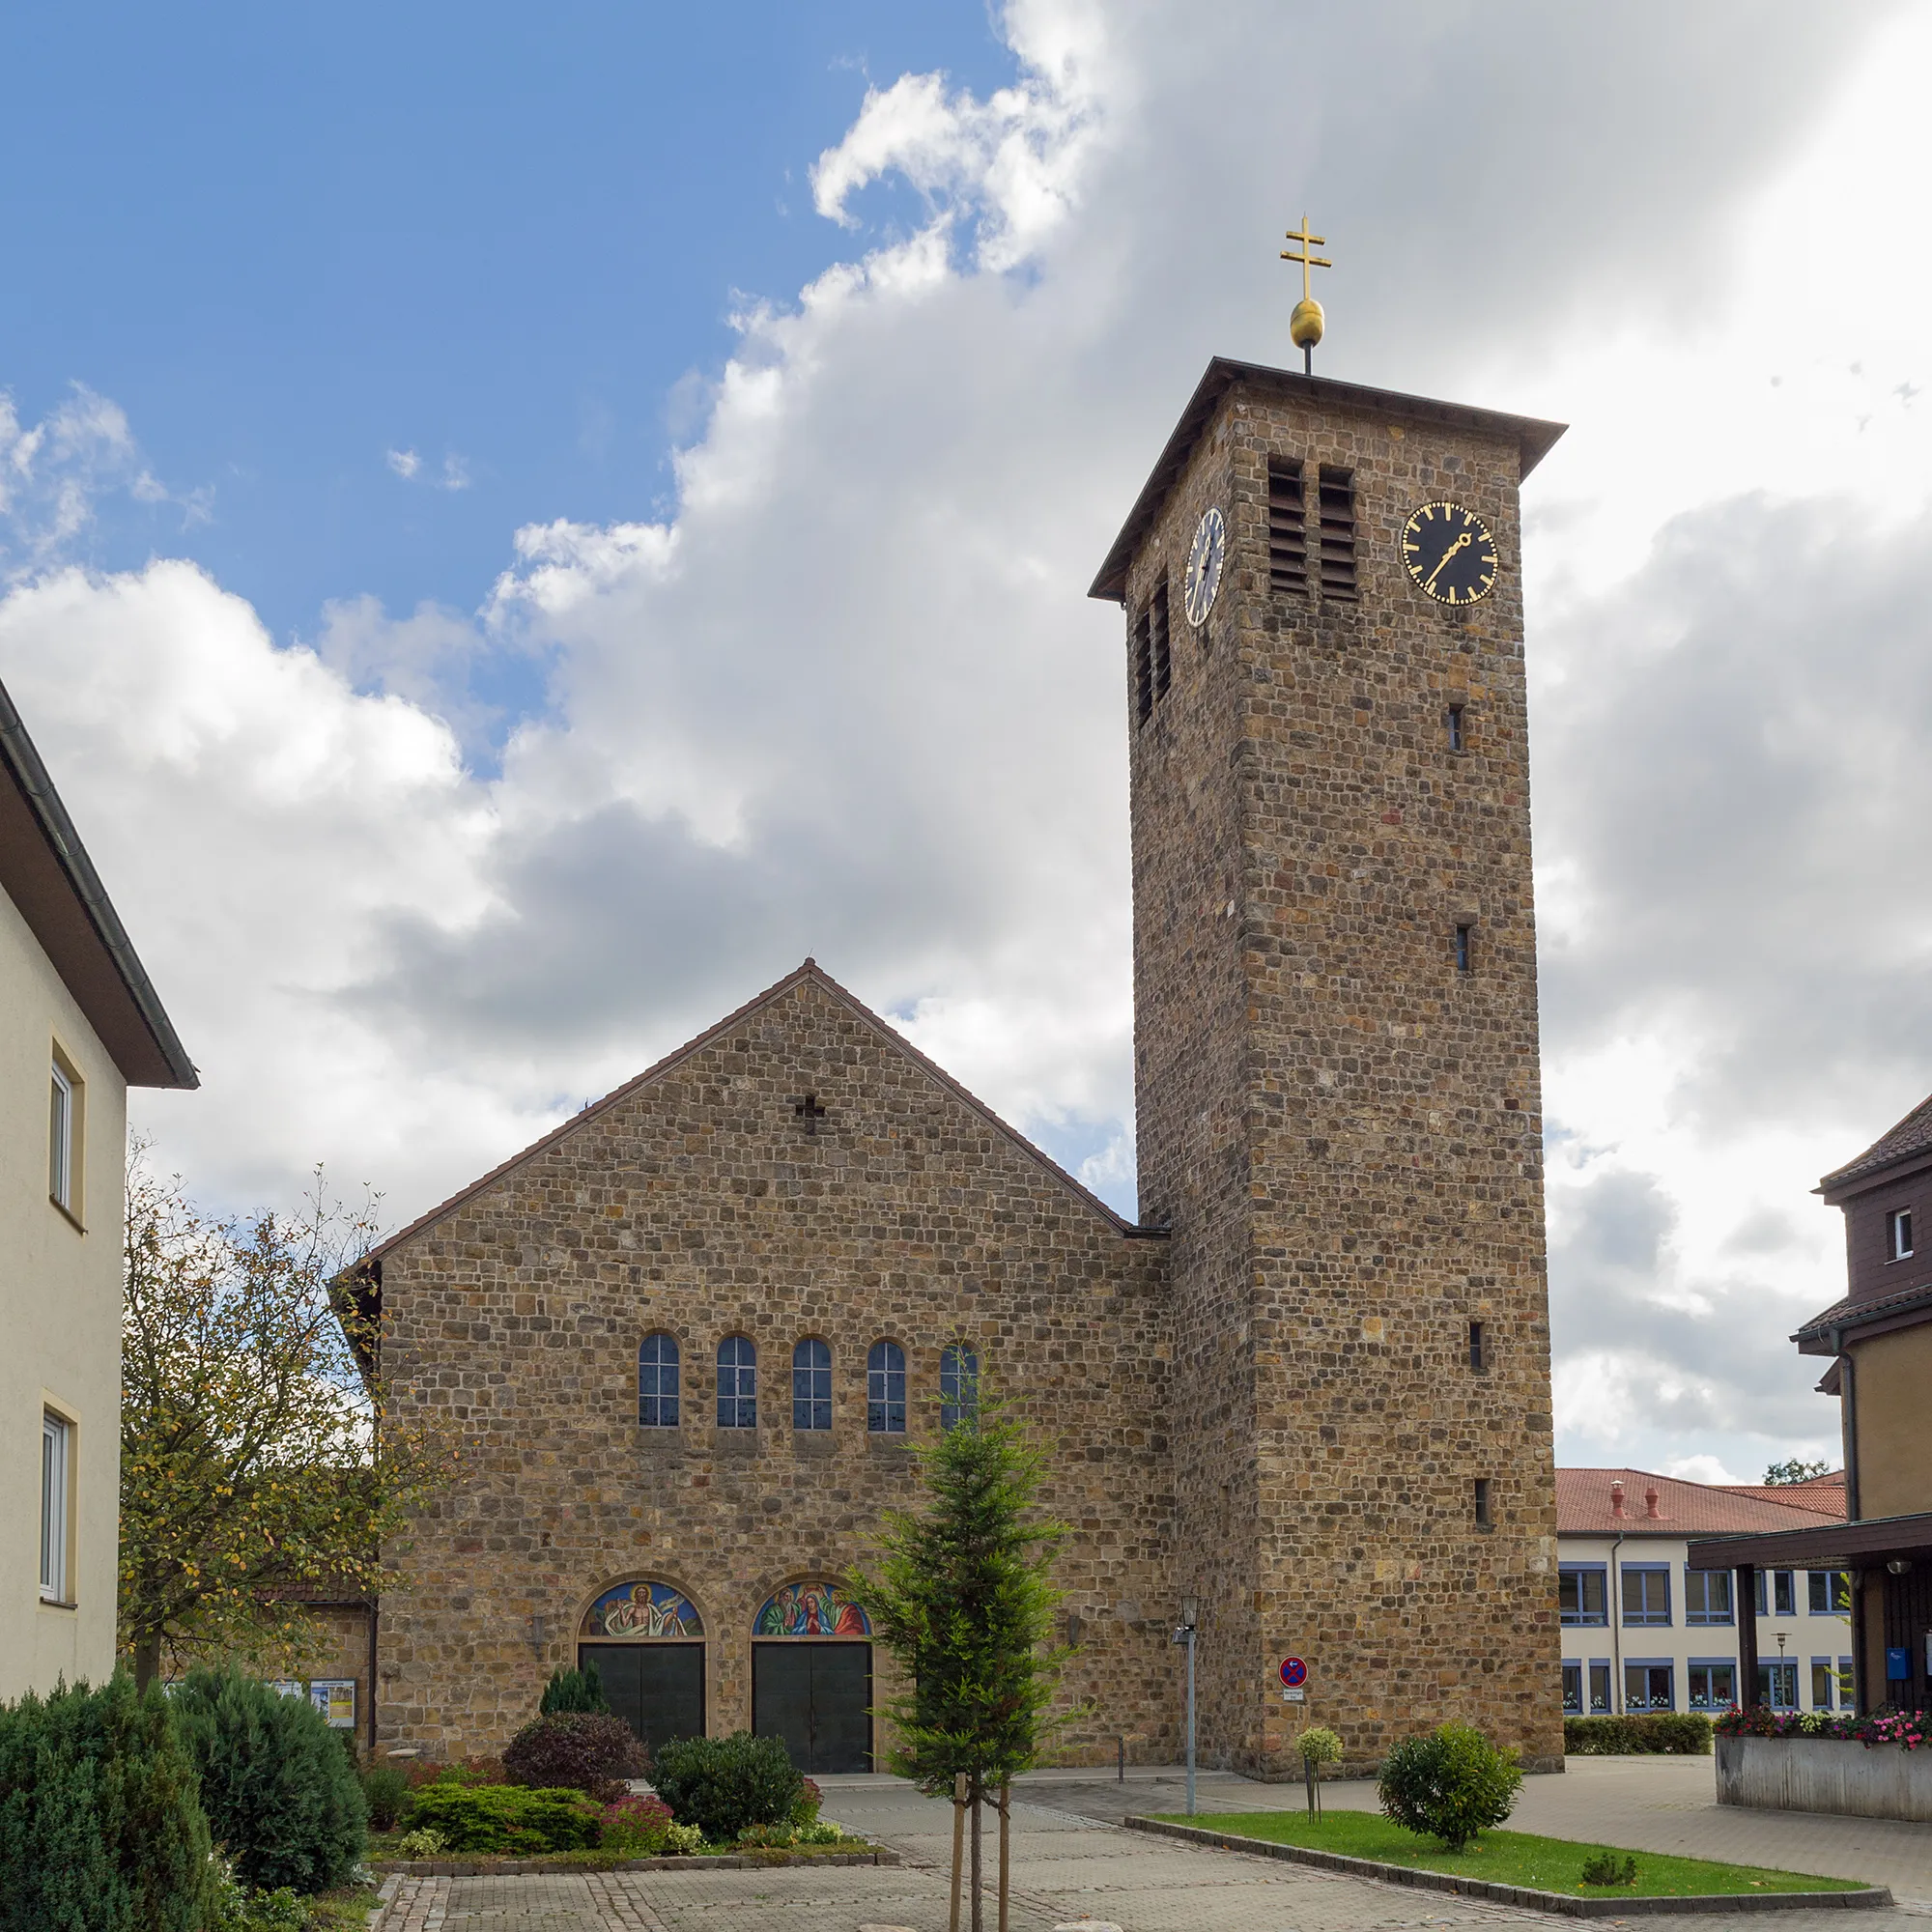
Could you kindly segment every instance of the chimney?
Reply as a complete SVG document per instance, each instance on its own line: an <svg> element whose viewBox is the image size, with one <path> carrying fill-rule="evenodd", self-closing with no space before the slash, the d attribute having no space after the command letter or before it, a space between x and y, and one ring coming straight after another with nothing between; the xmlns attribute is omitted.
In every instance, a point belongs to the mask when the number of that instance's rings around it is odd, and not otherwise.
<svg viewBox="0 0 1932 1932"><path fill-rule="evenodd" d="M1660 1516L1659 1505L1659 1493L1654 1485L1646 1488L1645 1494L1645 1517L1649 1520L1658 1520Z"/></svg>
<svg viewBox="0 0 1932 1932"><path fill-rule="evenodd" d="M1615 1520L1623 1520L1626 1514L1625 1505L1625 1490L1623 1482L1619 1479L1612 1481L1610 1486L1611 1515Z"/></svg>

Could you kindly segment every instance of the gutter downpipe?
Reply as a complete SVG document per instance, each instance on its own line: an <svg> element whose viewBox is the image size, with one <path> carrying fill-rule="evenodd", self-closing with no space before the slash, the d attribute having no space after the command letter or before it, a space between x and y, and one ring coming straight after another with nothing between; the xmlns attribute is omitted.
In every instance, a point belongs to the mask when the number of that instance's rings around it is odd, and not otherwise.
<svg viewBox="0 0 1932 1932"><path fill-rule="evenodd" d="M1626 1715L1624 1684L1620 1643L1621 1612L1620 1564L1618 1554L1628 1532L1620 1531L1613 1542L1610 1554L1610 1631L1613 1658L1612 1708L1615 1715Z"/></svg>

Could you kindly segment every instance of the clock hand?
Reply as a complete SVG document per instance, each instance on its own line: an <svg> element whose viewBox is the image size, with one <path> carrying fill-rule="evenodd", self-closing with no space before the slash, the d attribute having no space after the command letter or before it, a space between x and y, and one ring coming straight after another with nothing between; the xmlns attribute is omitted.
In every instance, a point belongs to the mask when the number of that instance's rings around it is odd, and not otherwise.
<svg viewBox="0 0 1932 1932"><path fill-rule="evenodd" d="M1436 578L1449 561L1472 542L1471 533L1464 529L1458 537L1455 542L1442 555L1424 582L1425 591L1432 590Z"/></svg>

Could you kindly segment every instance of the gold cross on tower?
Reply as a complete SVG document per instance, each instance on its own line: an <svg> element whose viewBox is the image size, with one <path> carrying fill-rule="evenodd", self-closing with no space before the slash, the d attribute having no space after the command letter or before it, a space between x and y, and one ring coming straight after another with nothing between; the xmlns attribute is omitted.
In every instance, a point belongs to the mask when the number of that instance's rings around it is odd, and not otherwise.
<svg viewBox="0 0 1932 1932"><path fill-rule="evenodd" d="M1324 318L1321 306L1312 296L1310 270L1314 267L1331 267L1333 263L1311 252L1313 248L1325 245L1325 238L1311 233L1305 213L1299 229L1287 231L1286 240L1301 243L1300 252L1281 250L1281 259L1297 263L1303 268L1303 296L1291 314L1291 340L1303 350L1305 373L1312 375L1312 349L1322 338Z"/></svg>

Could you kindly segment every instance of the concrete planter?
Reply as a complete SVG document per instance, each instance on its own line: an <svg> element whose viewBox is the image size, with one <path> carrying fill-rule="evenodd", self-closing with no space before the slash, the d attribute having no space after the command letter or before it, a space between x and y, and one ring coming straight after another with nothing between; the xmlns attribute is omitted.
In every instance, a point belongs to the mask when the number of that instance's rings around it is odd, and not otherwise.
<svg viewBox="0 0 1932 1932"><path fill-rule="evenodd" d="M1932 1823L1932 1747L1910 1752L1892 1744L1868 1747L1851 1740L1719 1736L1716 1741L1718 1803L1761 1808L1834 1813Z"/></svg>

